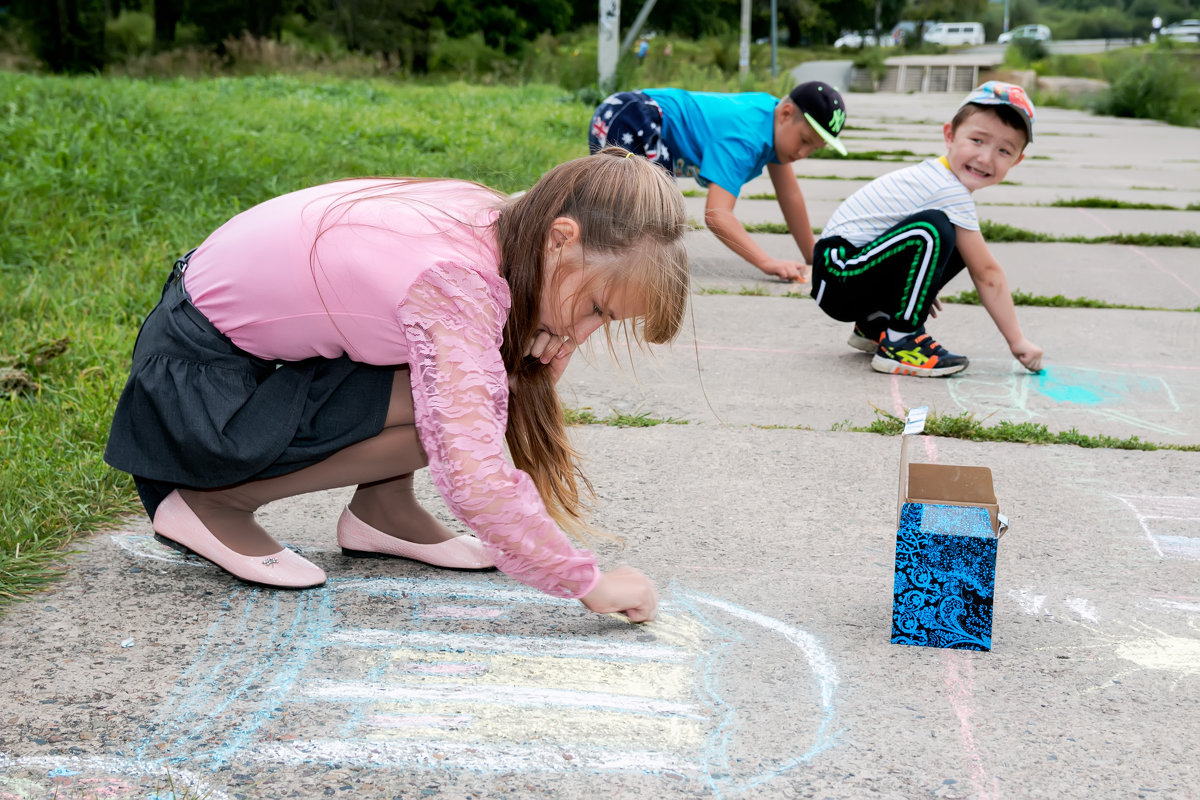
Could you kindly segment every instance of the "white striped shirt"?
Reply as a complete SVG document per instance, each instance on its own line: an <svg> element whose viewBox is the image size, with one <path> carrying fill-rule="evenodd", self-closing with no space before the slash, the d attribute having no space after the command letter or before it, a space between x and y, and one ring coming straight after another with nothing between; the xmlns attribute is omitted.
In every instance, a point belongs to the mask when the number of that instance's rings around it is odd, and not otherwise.
<svg viewBox="0 0 1200 800"><path fill-rule="evenodd" d="M968 230L980 230L974 202L967 188L957 179L943 158L935 158L880 176L855 192L838 207L822 231L821 238L840 236L858 248L863 246L903 220L922 210L939 210L945 213L953 225Z"/></svg>

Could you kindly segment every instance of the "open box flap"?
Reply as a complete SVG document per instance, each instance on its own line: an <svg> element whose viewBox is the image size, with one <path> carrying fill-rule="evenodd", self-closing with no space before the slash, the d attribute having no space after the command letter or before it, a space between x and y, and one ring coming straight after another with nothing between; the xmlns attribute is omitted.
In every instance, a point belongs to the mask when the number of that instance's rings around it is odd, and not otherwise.
<svg viewBox="0 0 1200 800"><path fill-rule="evenodd" d="M897 527L900 523L900 513L905 502L922 502L938 504L983 506L989 510L997 538L1001 537L1009 528L1009 519L999 512L993 488L991 472L987 467L954 466L918 463L910 465L910 443L913 436L923 432L928 411L927 406L909 410L902 436L897 512Z"/></svg>

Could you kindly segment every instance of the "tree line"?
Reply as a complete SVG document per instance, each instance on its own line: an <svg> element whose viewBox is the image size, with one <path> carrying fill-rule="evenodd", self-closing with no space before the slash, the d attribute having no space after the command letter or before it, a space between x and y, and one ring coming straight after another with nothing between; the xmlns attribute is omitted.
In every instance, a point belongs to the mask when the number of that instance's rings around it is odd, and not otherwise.
<svg viewBox="0 0 1200 800"><path fill-rule="evenodd" d="M379 55L414 74L426 73L435 40L481 36L486 46L503 55L518 57L542 34L558 35L597 24L599 0L7 0L0 0L0 30L26 43L49 70L57 72L92 72L102 70L109 59L118 58L104 40L116 22L133 15L152 27L151 48L160 52L185 44L212 48L219 53L229 39L245 36L279 40L286 30L300 33L300 39L323 42L345 51ZM776 24L781 41L793 47L828 44L844 30L889 32L896 20L976 20L995 17L1000 7L985 0L776 0ZM1136 35L1158 13L1168 21L1198 14L1191 9L1196 0L1009 0L1012 25L1043 21L1059 24L1066 33L1096 36ZM680 38L736 35L740 27L742 0L656 0L647 20L645 29ZM771 28L771 0L752 0L751 29L756 40L767 36ZM643 0L623 0L622 18L626 28L642 7Z"/></svg>
<svg viewBox="0 0 1200 800"><path fill-rule="evenodd" d="M560 34L598 23L598 0L13 0L7 4L0 0L0 23L27 42L46 67L55 72L101 71L107 61L106 28L123 14L133 13L153 17L153 47L157 52L175 47L185 31L187 43L220 49L231 37L279 38L286 26L302 26L310 36L330 37L344 50L396 57L413 73L425 72L434 37L460 38L481 33L487 46L507 55L517 55L542 33ZM879 8L889 29L906 0L777 0L777 25L783 40L797 43L834 37L841 28L872 28ZM646 22L646 29L688 39L736 33L740 29L741 0L657 0ZM769 35L770 0L752 0L752 27L755 38ZM624 0L622 17L626 27L641 8L643 0Z"/></svg>

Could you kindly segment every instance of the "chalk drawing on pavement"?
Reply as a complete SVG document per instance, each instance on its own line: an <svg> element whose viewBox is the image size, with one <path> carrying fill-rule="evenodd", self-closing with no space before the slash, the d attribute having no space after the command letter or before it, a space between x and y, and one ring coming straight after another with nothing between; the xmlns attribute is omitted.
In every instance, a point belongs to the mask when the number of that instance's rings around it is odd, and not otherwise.
<svg viewBox="0 0 1200 800"><path fill-rule="evenodd" d="M1173 559L1200 560L1200 497L1137 495L1113 495L1133 512L1147 540L1156 554L1161 558Z"/></svg>
<svg viewBox="0 0 1200 800"><path fill-rule="evenodd" d="M486 772L637 773L704 788L718 798L768 783L836 745L837 670L817 638L800 628L677 584L663 590L659 618L645 626L587 613L575 602L547 596L503 578L473 575L461 578L331 579L324 587L293 593L232 584L174 687L126 751L136 764L199 771L320 764L402 770L424 769ZM135 543L124 543L126 553L145 558Z"/></svg>
<svg viewBox="0 0 1200 800"><path fill-rule="evenodd" d="M983 416L994 414L1016 421L1030 421L1065 408L1119 422L1154 433L1183 436L1185 432L1159 421L1177 416L1180 408L1169 385L1162 377L1053 364L1035 376L1014 363L1010 372L1001 374L967 373L947 383L951 398L961 409Z"/></svg>
<svg viewBox="0 0 1200 800"><path fill-rule="evenodd" d="M1133 636L1121 637L1087 625L1082 626L1096 635L1096 641L1076 648L1094 651L1098 648L1110 649L1116 658L1134 665L1123 669L1085 691L1096 691L1119 685L1130 676L1145 671L1158 671L1174 674L1170 689L1177 689L1184 680L1200 678L1200 628L1193 617L1187 620L1187 627L1195 635L1182 635L1138 622L1126 625L1133 632Z"/></svg>
<svg viewBox="0 0 1200 800"><path fill-rule="evenodd" d="M1057 644L1037 649L1055 652L1084 650L1092 660L1097 651L1111 652L1113 658L1134 665L1120 670L1110 678L1091 687L1090 692L1120 684L1127 676L1143 671L1161 671L1174 673L1173 688L1186 678L1200 678L1200 597L1186 596L1151 597L1145 599L1156 608L1184 614L1184 630L1168 631L1141 621L1110 623L1107 630L1098 627L1101 618L1112 618L1112 611L1103 614L1091 600L1075 597L1048 600L1047 596L1026 587L1009 589L1007 595L1026 615L1042 617L1080 626L1093 635L1090 642L1074 645ZM1055 615L1060 605L1071 613Z"/></svg>
<svg viewBox="0 0 1200 800"><path fill-rule="evenodd" d="M181 797L195 797L210 800L229 800L228 795L188 770L173 768L168 774L162 767L119 756L69 755L56 755L13 757L0 753L0 800L42 800L48 796L65 800L174 800ZM14 774L20 772L37 775L37 779Z"/></svg>

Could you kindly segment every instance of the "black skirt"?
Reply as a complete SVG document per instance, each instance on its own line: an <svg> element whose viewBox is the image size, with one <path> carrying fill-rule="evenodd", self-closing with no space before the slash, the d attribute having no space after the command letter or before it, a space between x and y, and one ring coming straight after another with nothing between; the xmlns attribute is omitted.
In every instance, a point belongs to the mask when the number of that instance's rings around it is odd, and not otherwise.
<svg viewBox="0 0 1200 800"><path fill-rule="evenodd" d="M161 300L143 324L134 347L131 374L116 407L104 458L109 465L133 475L143 504L151 519L159 503L175 488L215 489L290 473L319 462L350 445L377 435L384 427L396 366L365 365L346 358L314 358L297 362L267 361L238 348L192 305L184 287L180 261L164 288Z"/></svg>

